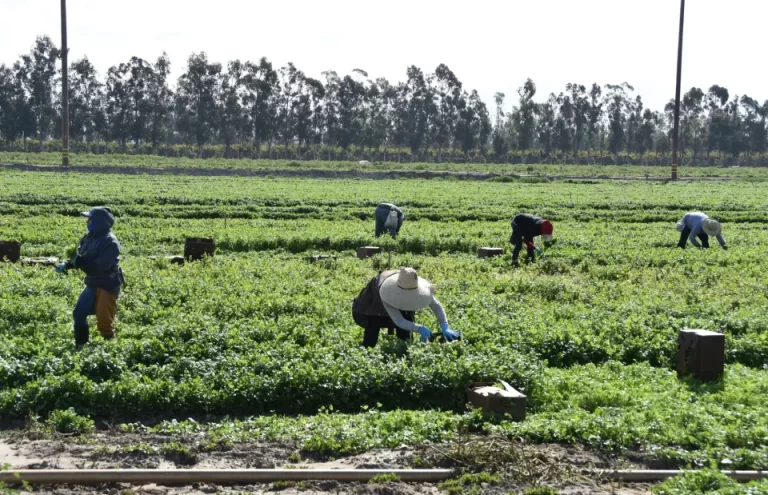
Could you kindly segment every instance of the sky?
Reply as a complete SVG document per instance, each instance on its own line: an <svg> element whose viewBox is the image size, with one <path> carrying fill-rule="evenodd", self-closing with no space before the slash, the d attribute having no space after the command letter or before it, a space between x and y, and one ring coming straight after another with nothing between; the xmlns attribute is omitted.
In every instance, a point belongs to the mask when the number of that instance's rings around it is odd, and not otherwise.
<svg viewBox="0 0 768 495"><path fill-rule="evenodd" d="M416 65L429 74L442 62L456 74L466 90L477 89L493 114L495 92L506 93L506 111L517 101L516 91L530 77L537 84L537 102L552 92L563 92L567 83L604 85L629 82L643 98L646 106L659 111L674 95L680 2L676 0L477 0L471 2L419 0L288 0L276 1L254 0L67 0L70 62L87 55L103 78L108 68L136 56L153 61L164 51L171 57L173 81L181 74L191 53L205 51L211 61L254 60L266 56L276 68L292 62L309 76L322 79L321 72L332 69L342 75L360 67L372 78L385 77L393 83L404 80L408 65ZM768 100L768 65L763 49L766 44L764 20L768 18L768 0L688 0L686 8L682 87L684 92L695 85L705 90L715 83L725 87L733 94L747 94L760 101ZM47 34L60 46L60 0L0 0L0 63L10 64L29 51L37 35Z"/></svg>

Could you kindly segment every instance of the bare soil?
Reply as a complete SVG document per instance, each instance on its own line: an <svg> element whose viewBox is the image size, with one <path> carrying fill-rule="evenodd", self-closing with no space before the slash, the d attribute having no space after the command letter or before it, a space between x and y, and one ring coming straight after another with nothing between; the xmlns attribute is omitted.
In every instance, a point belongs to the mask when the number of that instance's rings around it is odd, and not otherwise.
<svg viewBox="0 0 768 495"><path fill-rule="evenodd" d="M146 434L131 434L109 431L81 438L34 439L23 433L7 432L0 438L0 464L9 464L11 469L65 469L108 468L177 469L293 468L314 469L395 469L449 467L461 468L461 461L450 445L441 445L375 450L361 454L333 459L320 457L302 452L294 445L282 443L237 444L231 447L203 448L192 438L175 438ZM589 451L577 446L517 444L514 465L501 483L474 485L465 487L465 492L497 495L522 493L526 489L539 484L557 488L562 495L597 494L637 495L648 493L649 484L613 484L587 478L579 473L584 469L643 469L646 465ZM318 481L293 483L274 483L234 486L213 485L196 483L186 486L131 485L122 483L90 486L33 486L32 493L58 495L87 494L127 495L139 494L156 495L180 495L257 493L262 494L365 494L388 495L439 494L447 492L439 484L393 482L381 484ZM162 447L172 440L188 448L191 455L162 453ZM151 453L136 452L138 446Z"/></svg>

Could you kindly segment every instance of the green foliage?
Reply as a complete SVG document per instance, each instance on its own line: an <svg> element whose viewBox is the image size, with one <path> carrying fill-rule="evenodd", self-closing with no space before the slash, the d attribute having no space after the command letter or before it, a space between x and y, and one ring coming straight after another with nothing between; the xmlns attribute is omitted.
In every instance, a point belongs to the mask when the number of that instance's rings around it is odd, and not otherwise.
<svg viewBox="0 0 768 495"><path fill-rule="evenodd" d="M172 442L166 443L161 446L160 451L166 458L180 465L191 465L197 463L197 455L187 446L173 440Z"/></svg>
<svg viewBox="0 0 768 495"><path fill-rule="evenodd" d="M549 487L536 487L528 489L524 492L524 495L559 495L559 490Z"/></svg>
<svg viewBox="0 0 768 495"><path fill-rule="evenodd" d="M10 488L4 481L0 481L0 495L16 495L21 493L18 489ZM9 471L11 468L11 464L4 463L0 465L0 471ZM26 491L30 488L27 482L23 482L22 485ZM17 479L19 478L18 473L13 474Z"/></svg>
<svg viewBox="0 0 768 495"><path fill-rule="evenodd" d="M73 407L66 410L58 410L52 411L45 422L45 426L53 432L67 434L87 434L95 431L95 425L93 420L88 417L82 416L76 413Z"/></svg>
<svg viewBox="0 0 768 495"><path fill-rule="evenodd" d="M593 153L588 157L586 152L579 152L576 157L555 154L543 155L536 151L511 153L500 164L493 160L476 160L470 163L463 159L458 163L446 160L439 163L426 163L407 159L398 161L394 153L406 154L407 150L391 150L391 161L384 160L375 164L372 172L454 172L459 179L467 173L504 174L498 181L517 183L521 180L513 175L538 175L532 180L541 179L545 176L560 177L563 182L584 185L595 184L596 181L577 180L568 177L619 177L668 178L670 155L660 153L658 161L645 159L633 154L619 153L619 163L615 163L615 156L609 153ZM205 159L198 159L199 147L192 145L179 145L158 150L165 156L154 156L151 148L144 148L138 153L122 154L118 146L107 146L91 143L92 149L70 154L70 165L107 168L116 167L179 169L207 169L237 176L240 169L247 175L249 171L274 174L283 171L323 171L332 172L366 170L370 167L359 165L355 158L333 151L334 160L308 158L300 162L284 159L255 159L253 150L243 150L243 155L253 158L233 160L224 158L224 146L205 146L204 153ZM712 153L710 161L680 168L681 177L732 178L766 179L765 154L753 154L741 157L741 161L755 166L728 167L714 166L731 158L725 154ZM0 151L0 163L11 164L61 165L60 142L46 141L43 145L52 152L35 153ZM71 149L80 143L69 142ZM690 162L691 157L687 156L685 162Z"/></svg>
<svg viewBox="0 0 768 495"><path fill-rule="evenodd" d="M401 480L396 474L392 473L384 473L382 474L378 474L372 477L369 481L370 484L380 484L398 482Z"/></svg>
<svg viewBox="0 0 768 495"><path fill-rule="evenodd" d="M480 473L473 473L465 474L455 479L451 479L444 482L439 485L441 489L446 491L448 494L453 495L482 493L478 485L485 484L496 484L502 482L502 477L484 472Z"/></svg>
<svg viewBox="0 0 768 495"><path fill-rule="evenodd" d="M122 453L135 455L142 456L148 456L156 454L159 452L159 449L152 444L143 442L140 442L135 444L131 444L121 447L120 450Z"/></svg>
<svg viewBox="0 0 768 495"><path fill-rule="evenodd" d="M351 320L350 301L387 261L385 255L358 261L352 249L374 243L372 213L381 195L381 183L372 181L216 178L87 175L4 172L0 203L0 238L21 239L23 256L63 255L86 231L77 212L100 203L110 205L118 216L115 230L124 248L121 261L130 282L119 298L118 338L105 345L96 334L85 350L74 352L70 314L83 285L79 272L60 275L41 267L0 263L0 414L6 419L73 409L94 418L241 417L239 421L161 423L157 434L206 433L194 450L168 452L189 461L196 452L226 448L243 441L291 441L304 451L334 456L375 448L448 441L464 431L501 434L533 441L585 444L603 451L642 449L677 466L728 459L738 468L768 468L768 376L764 369L768 346L765 317L767 272L761 246L768 243L763 187L759 182L646 184L642 183L534 184L404 180L390 182L393 201L407 209L407 220L393 247L393 266L412 266L434 283L453 327L463 332L463 341L447 345L403 344L383 334L377 349L360 349L361 331ZM727 344L725 377L712 385L677 380L674 374L677 330L687 327L724 331ZM529 210L552 219L558 240L537 263L514 268L507 257L479 260L477 246L506 246L512 214ZM468 382L501 380L527 393L529 417L522 423L486 420L464 412ZM674 222L690 209L701 209L722 220L731 250L678 250ZM214 258L177 267L148 257L180 253L185 236L214 237L218 248ZM300 252L336 254L334 263L308 263ZM434 329L437 321L425 310L416 319ZM124 428L141 434L147 429L132 423Z"/></svg>
<svg viewBox="0 0 768 495"><path fill-rule="evenodd" d="M719 471L712 469L704 469L697 471L688 471L651 488L652 493L659 495L679 495L702 494L731 495L763 495L768 494L768 481L764 480L758 482L740 483L729 478Z"/></svg>

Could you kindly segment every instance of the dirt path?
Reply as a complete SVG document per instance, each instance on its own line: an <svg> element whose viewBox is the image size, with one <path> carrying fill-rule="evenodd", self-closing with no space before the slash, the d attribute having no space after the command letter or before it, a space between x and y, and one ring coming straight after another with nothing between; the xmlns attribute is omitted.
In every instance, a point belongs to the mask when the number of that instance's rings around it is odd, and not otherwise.
<svg viewBox="0 0 768 495"><path fill-rule="evenodd" d="M354 178L377 180L408 179L451 179L481 181L502 177L517 179L532 178L550 180L584 180L669 182L669 177L639 176L575 175L541 175L435 171L372 171L352 169L344 170L319 170L315 169L303 170L299 169L295 170L282 169L278 170L207 168L165 168L118 166L98 166L72 165L65 169L59 166L20 164L0 164L3 169L30 172L90 173L131 175L164 175L209 176L268 177L333 179ZM729 181L734 179L729 177L687 177L678 179L678 182L714 181Z"/></svg>
<svg viewBox="0 0 768 495"><path fill-rule="evenodd" d="M292 444L274 443L237 444L218 448L203 447L193 438L171 438L160 435L101 432L85 439L67 438L40 440L28 438L23 433L8 433L0 437L0 464L9 464L11 469L83 469L87 468L198 469L271 468L334 469L394 469L450 467L440 453L444 452L445 446L404 447L397 449L382 449L334 459L303 453ZM39 494L72 495L77 493L119 495L149 494L154 495L193 495L219 493L344 494L410 495L447 493L438 484L390 482L382 484L370 483L342 483L334 481L256 484L239 486L225 486L196 483L184 487L172 486L114 484L91 486L37 486L33 492ZM535 471L533 463L547 468L538 472L547 485L557 488L562 495L593 494L641 495L647 492L648 484L625 485L597 483L578 474L583 469L616 469L639 468L644 466L590 452L580 447L553 445L520 445L519 467ZM518 477L498 483L479 485L480 493L492 495L521 492L531 485L531 480ZM191 455L168 450L170 442L186 447ZM542 476L542 473L568 473L568 475Z"/></svg>

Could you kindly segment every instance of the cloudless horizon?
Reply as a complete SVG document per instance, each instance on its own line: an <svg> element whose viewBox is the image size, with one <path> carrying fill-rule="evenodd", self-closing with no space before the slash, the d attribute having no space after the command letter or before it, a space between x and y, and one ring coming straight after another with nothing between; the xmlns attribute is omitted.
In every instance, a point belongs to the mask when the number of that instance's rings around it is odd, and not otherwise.
<svg viewBox="0 0 768 495"><path fill-rule="evenodd" d="M566 83L632 84L648 108L659 111L674 96L679 10L679 0L581 0L545 0L537 2L484 0L451 4L429 0L369 4L344 0L278 2L145 0L123 3L88 0L67 1L70 62L88 56L103 82L108 68L137 56L153 62L164 51L171 57L173 85L193 52L206 51L210 60L223 64L235 59L256 61L264 56L278 68L290 62L309 76L323 80L322 71L333 70L344 76L357 68L367 71L370 78L384 77L394 83L405 80L407 67L414 64L429 74L442 62L454 72L467 90L477 89L492 113L496 91L506 93L505 111L517 103L517 89L530 77L537 84L537 102L565 90ZM761 102L768 100L768 68L757 52L764 43L763 22L768 16L768 2L688 0L686 14L682 88L684 93L694 85L706 90L715 83L727 88L732 96L747 94ZM12 65L21 54L28 53L38 35L48 35L60 47L60 2L55 0L0 0L0 64Z"/></svg>

